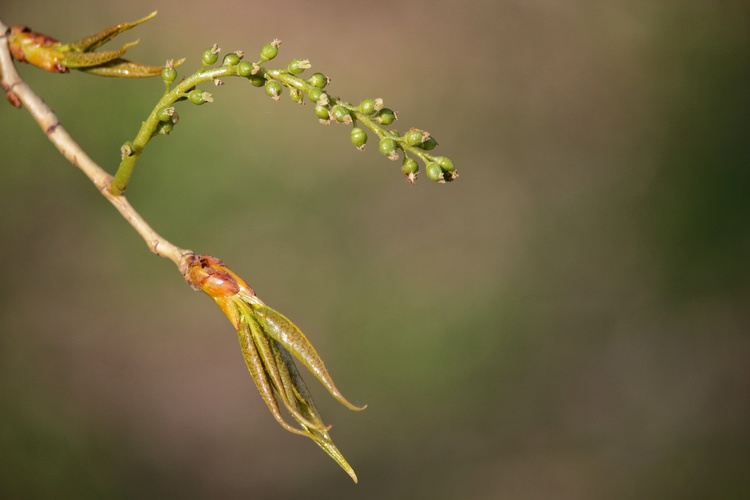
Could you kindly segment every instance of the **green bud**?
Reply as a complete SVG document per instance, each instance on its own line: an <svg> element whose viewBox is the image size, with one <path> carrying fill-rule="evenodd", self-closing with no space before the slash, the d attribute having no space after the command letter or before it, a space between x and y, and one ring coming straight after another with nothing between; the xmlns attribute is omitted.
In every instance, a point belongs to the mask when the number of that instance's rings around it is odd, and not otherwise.
<svg viewBox="0 0 750 500"><path fill-rule="evenodd" d="M397 146L396 142L393 138L387 137L380 140L379 145L379 151L390 159L393 160L398 159Z"/></svg>
<svg viewBox="0 0 750 500"><path fill-rule="evenodd" d="M203 63L207 66L216 63L218 59L219 49L217 44L212 47L206 49L203 53L201 58Z"/></svg>
<svg viewBox="0 0 750 500"><path fill-rule="evenodd" d="M437 145L438 144L435 139L431 136L430 136L420 144L416 146L424 150L433 150Z"/></svg>
<svg viewBox="0 0 750 500"><path fill-rule="evenodd" d="M338 122L345 123L349 123L352 121L350 113L344 106L340 105L335 105L331 110L331 116Z"/></svg>
<svg viewBox="0 0 750 500"><path fill-rule="evenodd" d="M328 83L330 83L330 79L323 74L318 72L313 74L310 78L308 78L307 82L314 87L321 89L325 88Z"/></svg>
<svg viewBox="0 0 750 500"><path fill-rule="evenodd" d="M434 160L440 167L444 172L455 172L455 167L452 161L447 157L440 156L442 157L435 157Z"/></svg>
<svg viewBox="0 0 750 500"><path fill-rule="evenodd" d="M165 66L161 71L162 80L166 83L171 83L175 81L177 73L173 66Z"/></svg>
<svg viewBox="0 0 750 500"><path fill-rule="evenodd" d="M240 61L240 57L237 53L231 52L233 53L228 53L224 58L222 64L224 66L233 66L237 65Z"/></svg>
<svg viewBox="0 0 750 500"><path fill-rule="evenodd" d="M434 181L441 182L445 182L443 170L441 168L436 162L432 162L427 165L426 170L427 177Z"/></svg>
<svg viewBox="0 0 750 500"><path fill-rule="evenodd" d="M238 75L244 77L249 78L252 74L253 68L253 64L247 61L241 61L237 67L237 71Z"/></svg>
<svg viewBox="0 0 750 500"><path fill-rule="evenodd" d="M416 129L412 128L405 134L404 139L407 144L411 146L416 146L420 144L424 141L427 134L423 131Z"/></svg>
<svg viewBox="0 0 750 500"><path fill-rule="evenodd" d="M417 161L412 158L405 157L402 163L402 171L405 175L414 174L418 173L419 167Z"/></svg>
<svg viewBox="0 0 750 500"><path fill-rule="evenodd" d="M273 99L278 100L280 97L282 90L282 84L275 80L271 80L265 83L265 90L266 94L273 98Z"/></svg>
<svg viewBox="0 0 750 500"><path fill-rule="evenodd" d="M368 115L373 115L377 110L376 100L372 99L365 99L359 104L359 109L363 114Z"/></svg>
<svg viewBox="0 0 750 500"><path fill-rule="evenodd" d="M249 78L251 84L256 87L263 87L266 83L266 79L262 76L255 74L257 75L253 75Z"/></svg>
<svg viewBox="0 0 750 500"><path fill-rule="evenodd" d="M263 46L261 50L260 57L260 62L263 62L271 60L277 56L278 52L278 47L282 42L279 40L274 40L274 41Z"/></svg>
<svg viewBox="0 0 750 500"><path fill-rule="evenodd" d="M321 98L322 94L324 93L322 89L315 87L313 87L308 93L308 98L309 98L311 102L317 103Z"/></svg>
<svg viewBox="0 0 750 500"><path fill-rule="evenodd" d="M211 94L196 88L189 93L188 97L191 102L197 105L201 105L207 102L213 102L213 98Z"/></svg>
<svg viewBox="0 0 750 500"><path fill-rule="evenodd" d="M310 62L307 60L294 59L288 64L287 70L291 73L296 75L302 73L306 69L311 68Z"/></svg>
<svg viewBox="0 0 750 500"><path fill-rule="evenodd" d="M419 165L415 160L411 158L405 157L402 163L402 171L410 184L414 184L416 182L419 169Z"/></svg>
<svg viewBox="0 0 750 500"><path fill-rule="evenodd" d="M176 113L174 107L163 107L158 110L157 114L157 118L162 122L167 122L172 120L172 116Z"/></svg>
<svg viewBox="0 0 750 500"><path fill-rule="evenodd" d="M397 117L394 111L388 108L382 108L376 118L379 123L383 125L389 125L395 121Z"/></svg>
<svg viewBox="0 0 750 500"><path fill-rule="evenodd" d="M354 127L350 133L350 137L352 144L360 150L363 150L368 138L364 130L358 127Z"/></svg>
<svg viewBox="0 0 750 500"><path fill-rule="evenodd" d="M315 108L315 113L318 118L322 120L330 120L330 115L329 108L326 106L320 105L316 105Z"/></svg>
<svg viewBox="0 0 750 500"><path fill-rule="evenodd" d="M171 121L163 121L158 124L153 134L154 135L168 135L174 127L174 123Z"/></svg>

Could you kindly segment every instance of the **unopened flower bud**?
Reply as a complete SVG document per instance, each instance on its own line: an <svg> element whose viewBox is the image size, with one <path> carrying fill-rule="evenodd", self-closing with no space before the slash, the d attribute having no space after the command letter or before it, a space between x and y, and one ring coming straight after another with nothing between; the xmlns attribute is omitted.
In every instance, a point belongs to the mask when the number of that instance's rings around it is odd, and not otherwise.
<svg viewBox="0 0 750 500"><path fill-rule="evenodd" d="M265 90L266 94L273 98L275 100L279 100L282 90L282 86L280 82L273 80L269 80L265 85Z"/></svg>
<svg viewBox="0 0 750 500"><path fill-rule="evenodd" d="M426 169L426 173L427 177L434 181L441 182L445 182L443 170L441 168L437 163L432 162L427 165Z"/></svg>
<svg viewBox="0 0 750 500"><path fill-rule="evenodd" d="M383 125L389 125L394 122L397 118L396 113L392 110L388 108L382 108L376 118L379 123Z"/></svg>
<svg viewBox="0 0 750 500"><path fill-rule="evenodd" d="M291 73L296 75L302 73L306 69L310 68L311 66L310 62L307 60L293 59L289 64L287 70Z"/></svg>
<svg viewBox="0 0 750 500"><path fill-rule="evenodd" d="M277 39L272 42L267 44L262 47L260 55L260 62L263 62L271 60L277 56L278 52L278 48L281 43L282 42Z"/></svg>
<svg viewBox="0 0 750 500"><path fill-rule="evenodd" d="M331 110L331 117L338 122L343 123L350 123L352 120L351 115L348 109L341 105L334 105Z"/></svg>
<svg viewBox="0 0 750 500"><path fill-rule="evenodd" d="M354 127L350 134L350 139L353 145L359 150L363 150L368 138L364 130L358 127Z"/></svg>
<svg viewBox="0 0 750 500"><path fill-rule="evenodd" d="M380 140L379 145L379 151L390 159L395 161L398 157L396 141L393 138L387 137Z"/></svg>
<svg viewBox="0 0 750 500"><path fill-rule="evenodd" d="M201 105L207 102L213 102L213 98L211 94L196 88L188 95L189 100L193 103L197 105Z"/></svg>
<svg viewBox="0 0 750 500"><path fill-rule="evenodd" d="M216 63L218 59L218 55L220 51L218 45L214 44L211 48L207 48L203 53L201 58L203 63L207 66Z"/></svg>
<svg viewBox="0 0 750 500"><path fill-rule="evenodd" d="M310 78L308 78L307 82L314 87L321 89L325 88L330 82L330 79L323 74L318 72L313 74Z"/></svg>

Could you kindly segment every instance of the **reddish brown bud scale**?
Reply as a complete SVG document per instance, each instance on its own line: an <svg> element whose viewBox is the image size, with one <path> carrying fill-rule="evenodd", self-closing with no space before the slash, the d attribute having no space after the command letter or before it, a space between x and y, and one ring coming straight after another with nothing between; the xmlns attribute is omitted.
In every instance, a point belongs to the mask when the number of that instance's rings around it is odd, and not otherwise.
<svg viewBox="0 0 750 500"><path fill-rule="evenodd" d="M203 291L215 299L227 299L241 292L245 295L254 296L255 294L248 284L232 271L219 259L209 255L191 256L188 261L188 270L185 278L188 283L195 288Z"/></svg>
<svg viewBox="0 0 750 500"><path fill-rule="evenodd" d="M49 36L31 31L27 26L14 26L11 30L11 34L9 38L9 47L12 55L16 60L29 63L40 68L51 72L60 73L65 73L70 70L62 64L67 55L53 48L60 45L57 40Z"/></svg>

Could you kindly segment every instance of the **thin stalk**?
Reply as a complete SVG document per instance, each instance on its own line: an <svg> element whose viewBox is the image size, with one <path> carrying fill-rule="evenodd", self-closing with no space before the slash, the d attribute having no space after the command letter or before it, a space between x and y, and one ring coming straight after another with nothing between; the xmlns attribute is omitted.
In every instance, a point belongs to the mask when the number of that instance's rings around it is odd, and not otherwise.
<svg viewBox="0 0 750 500"><path fill-rule="evenodd" d="M10 98L14 98L23 105L39 125L46 136L68 161L82 171L90 180L104 197L112 204L144 240L151 251L174 262L183 275L187 269L187 257L192 256L194 252L176 246L157 233L130 204L124 196L114 194L108 189L113 177L93 161L65 130L51 108L22 80L15 67L9 51L7 37L9 29L0 19L0 81L5 92Z"/></svg>

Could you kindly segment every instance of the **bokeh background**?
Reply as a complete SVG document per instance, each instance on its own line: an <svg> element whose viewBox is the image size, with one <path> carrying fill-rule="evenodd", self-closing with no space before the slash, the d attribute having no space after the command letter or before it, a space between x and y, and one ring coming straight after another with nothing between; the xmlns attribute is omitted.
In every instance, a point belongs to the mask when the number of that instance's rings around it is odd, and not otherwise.
<svg viewBox="0 0 750 500"><path fill-rule="evenodd" d="M252 60L263 42L283 39L278 65L300 56L334 79L329 91L351 102L378 96L400 113L398 128L427 128L460 169L459 181L442 186L423 179L413 187L371 146L362 154L350 146L346 127L318 125L312 107L272 101L245 81L228 80L207 106L180 105L181 122L170 136L155 138L136 170L128 198L159 232L178 245L220 257L247 279L265 301L297 321L317 347L344 393L369 409L350 413L309 380L334 439L361 477L357 486L311 442L283 431L270 417L244 365L234 331L209 298L188 288L170 262L155 257L86 179L60 156L25 112L0 105L0 253L3 278L0 290L0 498L259 498L448 499L749 498L750 488L750 12L745 2L558 1L268 2L52 2L9 0L0 6L0 18L70 40L159 8L159 17L122 38L142 38L130 57L150 64L185 55L185 71L196 69L202 49L218 42L225 51L244 49ZM132 137L162 90L162 81L118 81L81 74L51 75L23 65L21 72L93 158L113 172L122 142Z"/></svg>

